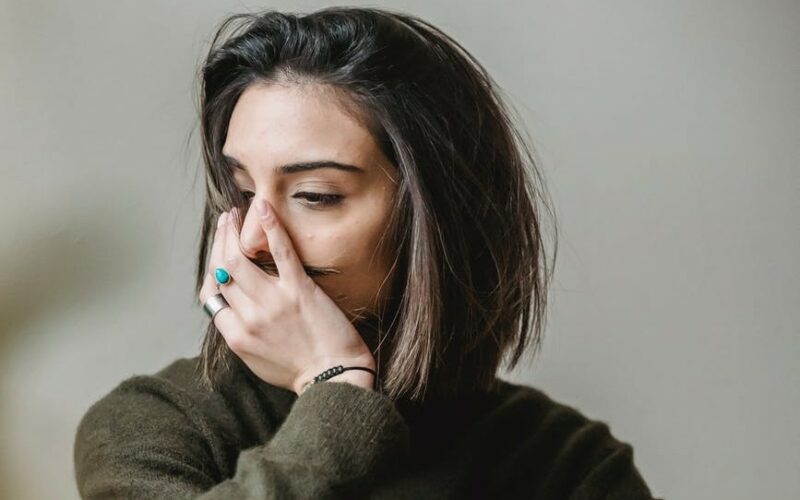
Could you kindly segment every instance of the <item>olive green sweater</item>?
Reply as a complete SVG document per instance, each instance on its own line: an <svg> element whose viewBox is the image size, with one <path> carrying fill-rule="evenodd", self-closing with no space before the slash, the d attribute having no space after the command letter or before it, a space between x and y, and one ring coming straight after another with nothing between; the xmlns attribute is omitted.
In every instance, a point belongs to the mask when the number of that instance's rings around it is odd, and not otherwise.
<svg viewBox="0 0 800 500"><path fill-rule="evenodd" d="M241 362L227 376L220 392L205 391L198 382L195 358L177 360L154 375L138 375L125 380L89 408L77 428L74 455L77 486L83 498L199 499L350 498L396 499L403 498L650 499L651 493L634 465L632 447L613 438L606 423L590 420L574 409L554 401L539 390L499 380L496 391L468 394L450 401L413 405L404 399L394 403L383 394L346 383L324 382L310 386L301 396L261 381Z"/></svg>

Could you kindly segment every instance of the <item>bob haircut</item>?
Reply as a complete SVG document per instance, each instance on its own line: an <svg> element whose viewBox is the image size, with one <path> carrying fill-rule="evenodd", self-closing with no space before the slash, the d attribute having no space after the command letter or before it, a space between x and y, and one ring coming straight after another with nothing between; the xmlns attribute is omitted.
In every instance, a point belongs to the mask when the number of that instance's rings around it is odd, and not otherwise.
<svg viewBox="0 0 800 500"><path fill-rule="evenodd" d="M304 15L270 11L231 15L219 25L201 70L200 113L206 192L195 287L199 293L206 271L216 218L223 211L240 206L245 213L249 199L237 189L221 152L235 103L248 85L278 83L314 84L328 90L370 130L383 152L396 168L399 182L382 244L390 245L394 256L392 299L377 319L382 343L389 344L385 368L378 376L383 393L393 400L405 398L415 401L491 389L500 364L510 356L509 368L514 368L529 345L538 353L545 324L548 284L551 278L542 240L541 208L556 218L547 201L545 186L528 144L513 122L496 84L481 64L455 40L419 17L379 9L332 7ZM220 374L236 359L211 321L201 349L202 379L207 388L215 388Z"/></svg>

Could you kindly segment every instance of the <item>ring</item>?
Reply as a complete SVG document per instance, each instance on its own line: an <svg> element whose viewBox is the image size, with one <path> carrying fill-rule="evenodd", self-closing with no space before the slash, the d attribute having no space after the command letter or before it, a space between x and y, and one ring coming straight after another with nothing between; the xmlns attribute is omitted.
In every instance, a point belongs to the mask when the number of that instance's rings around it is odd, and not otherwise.
<svg viewBox="0 0 800 500"><path fill-rule="evenodd" d="M208 314L212 321L215 315L221 310L227 307L230 307L228 303L222 294L215 294L208 299L203 305L204 311Z"/></svg>
<svg viewBox="0 0 800 500"><path fill-rule="evenodd" d="M215 279L219 285L223 285L229 283L231 279L230 273L223 267L217 267L215 270Z"/></svg>

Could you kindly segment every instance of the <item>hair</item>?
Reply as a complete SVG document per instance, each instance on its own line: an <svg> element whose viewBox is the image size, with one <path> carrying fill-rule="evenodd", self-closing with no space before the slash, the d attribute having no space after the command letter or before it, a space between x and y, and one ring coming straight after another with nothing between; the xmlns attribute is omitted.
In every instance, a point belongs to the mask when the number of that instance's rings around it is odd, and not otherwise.
<svg viewBox="0 0 800 500"><path fill-rule="evenodd" d="M511 107L501 99L499 87L480 63L464 47L432 24L411 15L373 8L332 8L305 14L266 11L231 15L219 25L200 73L200 122L206 185L206 197L196 271L196 287L198 294L204 281L216 219L221 212L249 203L236 187L221 152L231 115L239 96L249 85L274 83L311 84L332 91L346 107L359 115L400 177L383 243L394 254L392 300L379 317L382 340L388 342L388 355L380 386L388 398L417 401L430 397L448 397L462 392L491 390L498 368L505 359L512 370L527 350L536 353L540 349L546 318L547 293L558 244L554 240L553 264L549 268L543 240L542 209L553 216L544 182L522 128L515 126ZM212 389L234 358L213 322L209 322L201 353L202 381Z"/></svg>

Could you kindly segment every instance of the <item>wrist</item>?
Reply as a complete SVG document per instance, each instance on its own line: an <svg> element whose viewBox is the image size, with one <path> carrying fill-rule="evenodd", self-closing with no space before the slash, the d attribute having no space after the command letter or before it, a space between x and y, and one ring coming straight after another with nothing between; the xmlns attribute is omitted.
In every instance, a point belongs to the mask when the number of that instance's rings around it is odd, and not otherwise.
<svg viewBox="0 0 800 500"><path fill-rule="evenodd" d="M363 388L369 390L373 390L374 384L374 374L361 370L348 370L323 382L344 383L349 383Z"/></svg>
<svg viewBox="0 0 800 500"><path fill-rule="evenodd" d="M356 367L369 369L375 371L376 369L374 359L370 359L356 360L350 359L342 361L331 360L323 364L317 365L315 368L306 370L302 375L298 377L293 391L300 396L308 387L314 383L314 379L337 366L341 366L345 368ZM372 390L375 382L375 375L368 371L360 369L348 369L329 378L320 380L316 383L330 382L349 383L359 386L366 389Z"/></svg>

